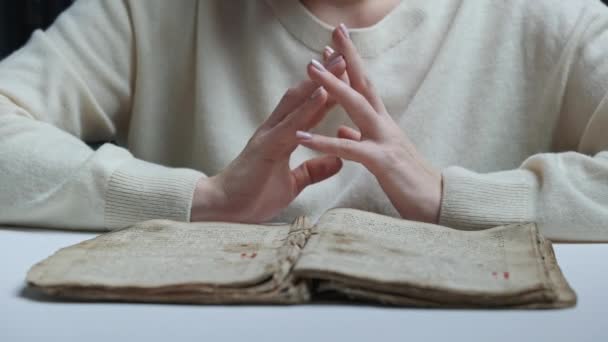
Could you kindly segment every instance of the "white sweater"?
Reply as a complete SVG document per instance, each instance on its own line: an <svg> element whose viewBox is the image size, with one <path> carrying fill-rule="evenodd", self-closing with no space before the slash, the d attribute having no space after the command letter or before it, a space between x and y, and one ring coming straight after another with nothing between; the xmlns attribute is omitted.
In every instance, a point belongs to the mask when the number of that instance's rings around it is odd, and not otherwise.
<svg viewBox="0 0 608 342"><path fill-rule="evenodd" d="M331 28L316 18L298 2L282 0L250 1L79 0L47 32L36 32L25 47L0 63L0 224L72 229L115 229L143 220L158 218L188 221L195 184L200 176L216 174L237 156L257 127L273 109L286 89L306 77L305 67L311 58L318 58L330 39ZM443 171L444 183L440 224L462 229L477 229L517 222L535 221L548 237L559 240L608 240L608 10L597 0L433 0L406 0L378 24L369 28L352 30L352 38L360 50L369 73L391 114L427 159ZM358 164L348 162L336 177L305 190L275 221L288 221L303 213L314 219L332 207L352 207L394 216L398 214L371 174ZM350 123L345 113L338 107L313 131L333 136L340 123ZM293 166L317 154L300 146L291 158ZM87 143L115 141L94 151Z"/></svg>

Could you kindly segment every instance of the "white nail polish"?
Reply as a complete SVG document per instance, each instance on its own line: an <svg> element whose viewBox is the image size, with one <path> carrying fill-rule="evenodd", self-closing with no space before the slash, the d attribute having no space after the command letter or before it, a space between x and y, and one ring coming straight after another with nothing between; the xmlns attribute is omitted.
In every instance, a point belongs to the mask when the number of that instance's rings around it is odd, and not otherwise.
<svg viewBox="0 0 608 342"><path fill-rule="evenodd" d="M322 72L326 71L325 67L319 62L317 60L313 59L311 62L312 65L318 70Z"/></svg>
<svg viewBox="0 0 608 342"><path fill-rule="evenodd" d="M325 50L327 53L327 54L331 56L332 55L335 53L335 50L329 46L327 46L326 45Z"/></svg>
<svg viewBox="0 0 608 342"><path fill-rule="evenodd" d="M297 131L296 133L296 137L301 140L310 140L312 139L312 135L310 133L302 131Z"/></svg>
<svg viewBox="0 0 608 342"><path fill-rule="evenodd" d="M347 38L350 38L350 34L348 29L344 23L340 23L339 27L340 29Z"/></svg>
<svg viewBox="0 0 608 342"><path fill-rule="evenodd" d="M314 91L310 97L311 100L315 99L321 95L323 91L323 89L324 88L320 87L318 88Z"/></svg>

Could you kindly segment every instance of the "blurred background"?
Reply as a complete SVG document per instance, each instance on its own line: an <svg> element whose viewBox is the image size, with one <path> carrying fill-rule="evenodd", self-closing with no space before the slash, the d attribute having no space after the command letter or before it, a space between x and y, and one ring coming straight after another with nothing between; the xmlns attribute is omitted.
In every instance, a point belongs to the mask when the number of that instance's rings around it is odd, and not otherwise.
<svg viewBox="0 0 608 342"><path fill-rule="evenodd" d="M0 59L2 58L25 43L33 31L37 28L44 28L51 24L57 15L71 4L75 0L0 0ZM98 0L101 1L116 1L114 0Z"/></svg>
<svg viewBox="0 0 608 342"><path fill-rule="evenodd" d="M0 0L0 59L1 59L25 43L35 28L45 28L53 22L57 15L71 4L75 0ZM555 0L558 1L598 1L596 0ZM96 0L99 1L118 1L116 0ZM608 0L601 0L607 4Z"/></svg>

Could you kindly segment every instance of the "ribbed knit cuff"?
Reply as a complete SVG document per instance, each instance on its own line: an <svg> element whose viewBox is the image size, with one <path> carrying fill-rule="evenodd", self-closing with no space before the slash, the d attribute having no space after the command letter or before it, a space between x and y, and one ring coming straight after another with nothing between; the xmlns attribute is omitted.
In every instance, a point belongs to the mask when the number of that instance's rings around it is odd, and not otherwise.
<svg viewBox="0 0 608 342"><path fill-rule="evenodd" d="M122 228L138 222L154 219L165 219L177 221L189 222L193 196L197 181L205 175L195 170L170 168L134 159L123 164L112 174L106 191L105 220L106 227L112 229Z"/></svg>
<svg viewBox="0 0 608 342"><path fill-rule="evenodd" d="M531 171L523 169L485 174L478 174L459 167L451 167L443 170L443 193L440 218L440 224L446 226L459 229L472 230L482 229L509 224L534 221L535 215L535 199L537 195L538 183L536 177Z"/></svg>

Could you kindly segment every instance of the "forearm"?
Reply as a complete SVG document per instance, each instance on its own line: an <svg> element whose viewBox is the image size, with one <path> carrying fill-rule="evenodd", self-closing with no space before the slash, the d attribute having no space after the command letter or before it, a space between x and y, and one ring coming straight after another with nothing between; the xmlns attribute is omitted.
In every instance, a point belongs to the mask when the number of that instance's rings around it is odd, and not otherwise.
<svg viewBox="0 0 608 342"><path fill-rule="evenodd" d="M481 174L461 168L454 167L443 170L444 184L440 224L461 229L481 229L501 225L524 222L536 222L545 236L555 240L582 241L608 241L608 230L606 226L608 217L608 152L600 153L593 157L578 153L570 152L558 154L541 154L533 156L526 160L519 169L485 174Z"/></svg>
<svg viewBox="0 0 608 342"><path fill-rule="evenodd" d="M139 221L159 218L186 221L190 220L190 207L195 184L203 175L193 170L168 168L138 160L123 148L108 144L95 151L73 136L50 125L20 115L7 113L7 107L0 106L0 154L2 161L0 165L0 224L86 230L104 230L120 228Z"/></svg>

